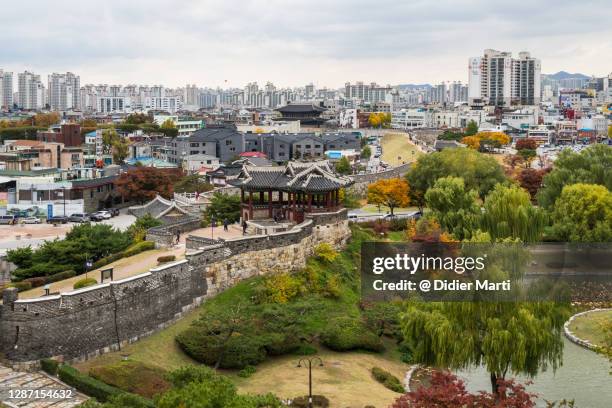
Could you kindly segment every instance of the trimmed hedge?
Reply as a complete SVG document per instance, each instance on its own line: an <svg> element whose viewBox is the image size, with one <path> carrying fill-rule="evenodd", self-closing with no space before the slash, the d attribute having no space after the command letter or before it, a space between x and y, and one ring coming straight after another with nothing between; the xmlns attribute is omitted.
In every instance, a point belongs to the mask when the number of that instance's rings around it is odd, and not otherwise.
<svg viewBox="0 0 612 408"><path fill-rule="evenodd" d="M53 376L56 376L58 371L59 366L59 362L55 360L49 359L44 359L40 361L40 362L42 370Z"/></svg>
<svg viewBox="0 0 612 408"><path fill-rule="evenodd" d="M353 318L344 318L331 319L326 328L321 334L321 343L334 351L340 351L363 350L377 352L383 351L384 347L380 338L370 331L362 324L360 320Z"/></svg>
<svg viewBox="0 0 612 408"><path fill-rule="evenodd" d="M374 367L370 370L374 378L374 379L383 385L387 388L395 392L400 393L404 393L405 391L404 387L401 383L399 379L392 374L385 370L378 367Z"/></svg>
<svg viewBox="0 0 612 408"><path fill-rule="evenodd" d="M32 287L32 283L30 282L25 282L21 281L23 282L14 282L10 284L9 283L9 287L13 287L17 288L19 292L25 291L31 289Z"/></svg>
<svg viewBox="0 0 612 408"><path fill-rule="evenodd" d="M141 241L130 246L122 253L123 257L129 257L145 251L155 249L155 242L149 241Z"/></svg>
<svg viewBox="0 0 612 408"><path fill-rule="evenodd" d="M84 278L75 282L73 286L73 289L79 289L95 285L98 283L96 279L92 278Z"/></svg>
<svg viewBox="0 0 612 408"><path fill-rule="evenodd" d="M165 263L172 262L176 260L176 256L174 255L168 255L164 256L161 256L157 258L157 262L160 263Z"/></svg>
<svg viewBox="0 0 612 408"><path fill-rule="evenodd" d="M68 365L61 365L58 370L58 376L60 380L89 396L97 399L98 401L105 402L114 396L124 393L124 391L106 384L87 375L83 374L76 369Z"/></svg>
<svg viewBox="0 0 612 408"><path fill-rule="evenodd" d="M330 405L329 399L322 395L313 395L313 406L321 408L328 408ZM301 396L292 400L290 407L304 408L308 408L309 398L308 396Z"/></svg>
<svg viewBox="0 0 612 408"><path fill-rule="evenodd" d="M69 270L63 272L57 273L46 277L46 283L52 283L66 279L76 276L76 272L73 270Z"/></svg>
<svg viewBox="0 0 612 408"><path fill-rule="evenodd" d="M238 376L244 378L248 378L252 376L256 371L256 367L255 367L251 365L247 365L247 366L238 372Z"/></svg>
<svg viewBox="0 0 612 408"><path fill-rule="evenodd" d="M33 288L40 287L46 284L47 282L47 278L45 277L35 277L31 278L28 278L23 280L22 282L30 282L32 287Z"/></svg>

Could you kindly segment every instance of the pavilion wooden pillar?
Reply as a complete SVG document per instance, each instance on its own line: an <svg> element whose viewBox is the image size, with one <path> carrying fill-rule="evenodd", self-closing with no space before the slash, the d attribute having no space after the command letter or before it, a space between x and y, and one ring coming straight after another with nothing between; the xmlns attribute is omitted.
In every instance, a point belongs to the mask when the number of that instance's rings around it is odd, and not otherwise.
<svg viewBox="0 0 612 408"><path fill-rule="evenodd" d="M308 211L311 212L312 208L312 200L313 198L312 193L308 193Z"/></svg>
<svg viewBox="0 0 612 408"><path fill-rule="evenodd" d="M253 192L251 191L249 191L249 220L252 220L253 218Z"/></svg>
<svg viewBox="0 0 612 408"><path fill-rule="evenodd" d="M282 206L283 200L283 193L284 192L280 191L278 192L279 202Z"/></svg>
<svg viewBox="0 0 612 408"><path fill-rule="evenodd" d="M265 192L261 191L259 193L259 203L260 205L264 203L264 193Z"/></svg>
<svg viewBox="0 0 612 408"><path fill-rule="evenodd" d="M268 212L269 218L271 218L273 217L272 194L272 190L268 190Z"/></svg>

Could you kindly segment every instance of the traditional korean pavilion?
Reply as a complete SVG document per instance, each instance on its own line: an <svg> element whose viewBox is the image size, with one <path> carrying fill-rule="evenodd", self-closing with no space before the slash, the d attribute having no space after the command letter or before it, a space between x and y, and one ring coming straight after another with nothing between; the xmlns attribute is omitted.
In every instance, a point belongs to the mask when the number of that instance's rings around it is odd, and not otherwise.
<svg viewBox="0 0 612 408"><path fill-rule="evenodd" d="M241 188L241 215L243 220L248 221L268 219L281 220L287 220L297 223L303 222L305 214L337 211L341 207L339 190L353 183L351 178L337 175L326 160L316 162L290 162L284 166L268 166L262 167L244 166L241 175L232 184Z"/></svg>

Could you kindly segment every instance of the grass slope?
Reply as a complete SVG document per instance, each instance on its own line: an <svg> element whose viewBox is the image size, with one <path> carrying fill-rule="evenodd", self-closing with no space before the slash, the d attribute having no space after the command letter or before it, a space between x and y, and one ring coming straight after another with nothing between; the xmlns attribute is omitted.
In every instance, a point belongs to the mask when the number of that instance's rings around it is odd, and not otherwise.
<svg viewBox="0 0 612 408"><path fill-rule="evenodd" d="M396 166L404 163L416 161L416 160L422 153L409 139L407 134L401 133L386 133L381 140L382 152L382 160L391 165Z"/></svg>

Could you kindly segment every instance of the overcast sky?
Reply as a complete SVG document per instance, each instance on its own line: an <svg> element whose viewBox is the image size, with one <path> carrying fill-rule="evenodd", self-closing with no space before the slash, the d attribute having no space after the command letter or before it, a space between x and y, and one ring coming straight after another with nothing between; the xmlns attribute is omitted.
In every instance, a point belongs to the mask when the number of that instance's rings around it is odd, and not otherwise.
<svg viewBox="0 0 612 408"><path fill-rule="evenodd" d="M517 53L525 49L542 60L542 73L552 73L561 70L602 76L612 72L612 8L609 0L530 0L502 1L484 0L244 0L209 1L205 0L42 0L28 1L4 0L0 17L0 69L16 71L30 70L46 78L47 73L71 71L81 75L81 83L146 84L160 83L172 87L192 83L202 86L242 86L251 81L271 81L280 86L297 86L312 82L319 86L341 87L346 81L375 81L382 84L438 82L446 80L467 80L468 57L480 55L485 47Z"/></svg>

